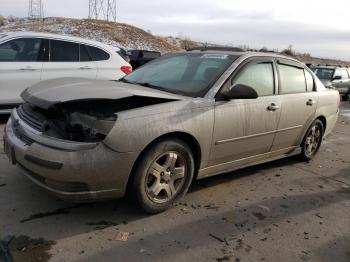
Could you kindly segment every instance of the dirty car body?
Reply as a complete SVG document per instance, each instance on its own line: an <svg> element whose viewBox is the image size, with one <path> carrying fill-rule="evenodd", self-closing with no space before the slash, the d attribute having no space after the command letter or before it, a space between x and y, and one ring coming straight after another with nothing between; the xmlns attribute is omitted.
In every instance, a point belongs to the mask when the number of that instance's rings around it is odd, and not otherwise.
<svg viewBox="0 0 350 262"><path fill-rule="evenodd" d="M295 60L274 54L213 51L193 51L163 57L148 64L127 77L124 81L113 82L68 78L43 82L26 90L21 96L26 103L14 110L6 126L5 139L5 150L13 164L17 164L31 180L60 198L72 201L91 201L124 197L136 166L147 150L158 141L171 137L180 140L190 148L195 164L195 179L200 179L247 166L301 153L302 140L313 121L320 119L324 125L324 135L329 134L335 125L338 112L337 102L339 95L337 91L326 89L307 67ZM240 85L249 83L256 87L258 97L254 99L229 99L224 94L238 81ZM184 57L199 60L200 64L195 73L192 66L181 71L181 61ZM158 64L164 71L172 62L179 63L179 71L173 70L167 75L157 73ZM188 74L192 82L171 81L174 76ZM304 82L304 90L293 89L293 85ZM147 73L149 79L157 79L158 82L141 82ZM298 73L302 80L298 82L290 75ZM167 85L159 85L165 78ZM260 73L264 79L259 80Z"/></svg>

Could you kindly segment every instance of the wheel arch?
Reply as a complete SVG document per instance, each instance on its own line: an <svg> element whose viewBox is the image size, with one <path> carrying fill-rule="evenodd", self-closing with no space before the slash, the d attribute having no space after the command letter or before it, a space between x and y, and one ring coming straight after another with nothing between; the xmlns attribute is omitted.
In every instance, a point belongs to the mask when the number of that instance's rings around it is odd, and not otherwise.
<svg viewBox="0 0 350 262"><path fill-rule="evenodd" d="M321 121L323 125L324 131L324 133L327 127L327 122L326 117L325 117L322 115L321 115L319 116L314 120L318 120L317 119Z"/></svg>
<svg viewBox="0 0 350 262"><path fill-rule="evenodd" d="M200 167L202 158L202 153L200 145L197 139L192 135L188 133L181 131L174 131L176 132L172 132L164 134L156 138L147 145L140 153L136 159L131 170L127 183L126 192L127 193L129 192L133 182L133 175L136 168L140 160L147 152L152 146L159 142L163 140L170 139L178 139L187 144L192 152L194 158L195 166L195 173L193 179L195 180L198 174L198 171Z"/></svg>

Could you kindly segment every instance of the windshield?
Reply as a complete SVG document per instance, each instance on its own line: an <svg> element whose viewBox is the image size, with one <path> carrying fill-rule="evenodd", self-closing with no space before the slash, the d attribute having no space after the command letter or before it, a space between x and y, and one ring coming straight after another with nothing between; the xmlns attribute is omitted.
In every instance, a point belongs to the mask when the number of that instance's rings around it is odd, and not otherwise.
<svg viewBox="0 0 350 262"><path fill-rule="evenodd" d="M319 79L331 80L333 76L334 72L334 69L328 68L312 68L312 70L316 75Z"/></svg>
<svg viewBox="0 0 350 262"><path fill-rule="evenodd" d="M232 63L237 57L237 56L227 54L189 53L183 53L181 54L176 54L166 55L145 65L124 78L124 81L134 83L168 92L194 97L204 96L209 89L215 82Z"/></svg>

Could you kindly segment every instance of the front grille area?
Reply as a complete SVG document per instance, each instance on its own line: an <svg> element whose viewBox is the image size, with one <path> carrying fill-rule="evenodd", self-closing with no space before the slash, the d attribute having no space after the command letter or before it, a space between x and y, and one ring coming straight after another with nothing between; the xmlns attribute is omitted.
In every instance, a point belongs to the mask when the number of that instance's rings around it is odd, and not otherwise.
<svg viewBox="0 0 350 262"><path fill-rule="evenodd" d="M45 117L41 114L33 109L30 105L25 103L19 107L18 106L17 112L18 116L27 124L33 128L39 131L42 131L46 121Z"/></svg>

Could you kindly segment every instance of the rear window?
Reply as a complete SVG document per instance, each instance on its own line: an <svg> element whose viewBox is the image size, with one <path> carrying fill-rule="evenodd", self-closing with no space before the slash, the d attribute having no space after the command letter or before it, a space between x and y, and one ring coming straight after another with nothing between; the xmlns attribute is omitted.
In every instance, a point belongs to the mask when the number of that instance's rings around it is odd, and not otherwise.
<svg viewBox="0 0 350 262"><path fill-rule="evenodd" d="M51 40L50 45L50 61L53 62L78 62L79 60L79 44L74 43L65 41L53 40Z"/></svg>
<svg viewBox="0 0 350 262"><path fill-rule="evenodd" d="M304 69L292 66L280 64L278 66L280 79L281 83L280 84L281 88L280 93L282 94L286 94L301 93L306 92L306 82L304 73Z"/></svg>

